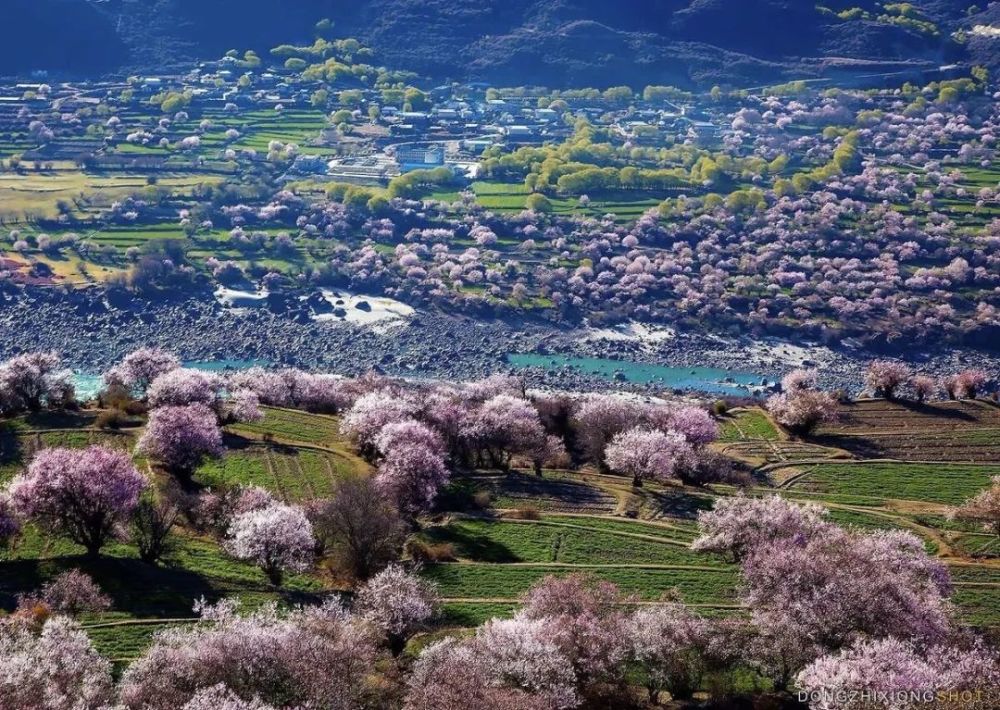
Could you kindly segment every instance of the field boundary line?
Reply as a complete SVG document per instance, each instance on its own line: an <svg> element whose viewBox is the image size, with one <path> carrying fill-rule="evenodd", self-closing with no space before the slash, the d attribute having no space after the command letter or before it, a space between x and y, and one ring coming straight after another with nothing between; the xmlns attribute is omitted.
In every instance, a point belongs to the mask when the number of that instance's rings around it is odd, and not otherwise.
<svg viewBox="0 0 1000 710"><path fill-rule="evenodd" d="M463 560L447 561L424 563L425 568L440 566L463 566L468 567L475 566L505 568L540 568L553 567L563 569L641 569L671 571L720 572L733 573L737 572L735 566L721 566L717 567L694 565L680 565L629 563L609 563L605 564L593 563L537 562L490 562Z"/></svg>
<svg viewBox="0 0 1000 710"><path fill-rule="evenodd" d="M494 519L472 516L462 516L455 519L482 520L489 522L508 522L520 524L548 526L586 532L616 535L623 537L677 546L689 549L690 543L678 540L674 540L653 535L647 535L640 533L632 533L623 531L603 530L596 528L579 525L542 520L528 520L512 518L504 518Z"/></svg>
<svg viewBox="0 0 1000 710"><path fill-rule="evenodd" d="M440 597L441 603L490 604L505 604L522 605L524 601L518 598L484 597ZM693 603L685 603L685 607L694 608L723 609L745 609L743 605L737 604ZM671 601L643 600L633 600L628 602L623 602L620 606L660 606L675 603Z"/></svg>

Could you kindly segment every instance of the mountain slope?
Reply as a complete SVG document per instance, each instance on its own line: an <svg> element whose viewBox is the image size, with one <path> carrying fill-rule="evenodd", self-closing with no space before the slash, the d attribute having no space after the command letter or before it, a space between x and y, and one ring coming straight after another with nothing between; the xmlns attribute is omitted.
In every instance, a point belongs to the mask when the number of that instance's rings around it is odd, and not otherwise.
<svg viewBox="0 0 1000 710"><path fill-rule="evenodd" d="M339 36L355 36L375 49L382 64L411 70L440 79L478 78L501 84L591 85L665 83L692 85L718 82L741 85L817 75L824 59L876 61L887 70L909 65L933 66L962 56L962 50L950 40L950 33L963 22L964 10L945 0L916 0L918 18L940 29L936 35L904 22L886 22L883 8L872 0L829 0L827 13L802 0L620 0L615 3L581 0L373 0L349 5L337 0L67 0L6 0L7 27L18 28L0 48L0 75L24 74L33 70L89 74L128 70L153 70L197 59L214 58L230 48L265 50L282 42L310 40L314 23L323 16L335 19ZM834 13L856 4L869 15L844 19Z"/></svg>

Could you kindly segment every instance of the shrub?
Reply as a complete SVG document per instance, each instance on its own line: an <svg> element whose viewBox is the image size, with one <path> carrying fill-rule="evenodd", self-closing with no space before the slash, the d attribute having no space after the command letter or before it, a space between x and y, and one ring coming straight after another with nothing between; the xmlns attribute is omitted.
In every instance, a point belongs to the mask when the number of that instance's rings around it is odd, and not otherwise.
<svg viewBox="0 0 1000 710"><path fill-rule="evenodd" d="M457 557L454 546L448 543L434 544L415 539L412 539L406 543L406 553L413 560L417 562L427 562L431 563L455 561Z"/></svg>
<svg viewBox="0 0 1000 710"><path fill-rule="evenodd" d="M523 506L510 511L506 515L506 517L519 520L531 520L536 521L541 519L541 515L538 509L533 506Z"/></svg>
<svg viewBox="0 0 1000 710"><path fill-rule="evenodd" d="M105 430L117 430L128 424L128 419L124 412L118 409L112 409L101 412L95 420L95 426L100 429Z"/></svg>

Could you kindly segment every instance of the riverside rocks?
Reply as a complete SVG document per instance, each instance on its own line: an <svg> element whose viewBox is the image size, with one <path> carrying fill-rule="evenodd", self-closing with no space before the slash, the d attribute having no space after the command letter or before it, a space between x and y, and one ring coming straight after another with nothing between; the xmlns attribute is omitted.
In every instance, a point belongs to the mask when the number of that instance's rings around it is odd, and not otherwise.
<svg viewBox="0 0 1000 710"><path fill-rule="evenodd" d="M105 295L97 290L73 291L26 289L7 294L0 306L0 358L27 351L56 350L75 370L100 373L134 349L154 345L169 349L190 361L227 360L264 362L356 376L374 368L397 376L468 380L511 369L505 358L509 353L530 352L576 357L595 357L681 367L713 367L754 373L771 382L805 361L816 362L823 386L859 392L864 366L873 356L865 351L815 347L679 332L669 337L638 337L574 328L559 329L536 321L480 320L426 310L384 328L312 320L297 308L280 309L280 299L269 300L268 307L238 312L222 307L208 293L154 301ZM664 390L664 384L638 385L585 374L566 366L522 370L531 385L570 390L630 389L651 392ZM992 372L1000 372L1000 363L994 355L949 349L913 366L934 376L959 370L964 362L972 361Z"/></svg>

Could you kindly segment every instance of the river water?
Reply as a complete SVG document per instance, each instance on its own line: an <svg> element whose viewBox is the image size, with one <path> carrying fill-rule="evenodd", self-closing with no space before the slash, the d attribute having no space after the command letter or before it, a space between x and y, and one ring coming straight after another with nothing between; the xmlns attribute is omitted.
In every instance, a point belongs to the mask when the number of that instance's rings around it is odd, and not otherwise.
<svg viewBox="0 0 1000 710"><path fill-rule="evenodd" d="M539 368L552 371L561 368L571 368L585 374L598 376L607 380L640 384L651 384L671 389L689 390L722 395L749 395L764 382L765 378L759 374L706 367L676 367L646 364L629 361L601 358L531 353L520 353L507 355L507 362L518 368Z"/></svg>
<svg viewBox="0 0 1000 710"><path fill-rule="evenodd" d="M182 363L184 367L201 370L208 372L217 372L222 373L234 370L246 369L256 366L266 367L269 363L265 361L247 360L218 360L220 361L186 362ZM74 372L72 379L78 400L83 401L95 398L103 385L102 375Z"/></svg>

